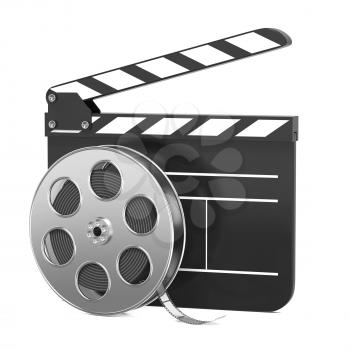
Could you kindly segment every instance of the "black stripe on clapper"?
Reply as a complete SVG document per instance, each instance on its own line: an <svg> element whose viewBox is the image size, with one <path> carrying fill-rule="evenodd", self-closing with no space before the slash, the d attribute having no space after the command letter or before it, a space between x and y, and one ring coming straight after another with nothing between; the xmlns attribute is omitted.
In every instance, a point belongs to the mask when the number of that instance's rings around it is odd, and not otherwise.
<svg viewBox="0 0 350 350"><path fill-rule="evenodd" d="M187 123L183 126L174 132L172 135L178 137L187 135L194 130L195 130L206 122L210 119L210 117L205 115L201 115L191 116L192 115L188 116L192 118L192 120ZM173 116L176 117L176 116L177 115Z"/></svg>
<svg viewBox="0 0 350 350"><path fill-rule="evenodd" d="M240 124L242 121L243 120L238 117L235 117L235 116L231 118L226 118L229 119L239 119L239 121L234 124L226 129L220 134L218 136L219 139L229 141L227 140L231 140L233 136L237 134L237 129L238 129Z"/></svg>
<svg viewBox="0 0 350 350"><path fill-rule="evenodd" d="M273 131L268 135L267 135L266 139L271 140L286 139L290 139L291 137L290 125L290 121L287 121L287 122Z"/></svg>
<svg viewBox="0 0 350 350"><path fill-rule="evenodd" d="M281 46L290 45L292 42L291 38L285 33L283 33L280 31L275 29L265 28L264 28L254 31L258 34L266 38L275 42Z"/></svg>
<svg viewBox="0 0 350 350"><path fill-rule="evenodd" d="M105 115L103 116L102 116L92 124L92 132L95 133L100 130L105 126L107 125L115 119L117 118L117 115Z"/></svg>
<svg viewBox="0 0 350 350"><path fill-rule="evenodd" d="M126 133L129 133L139 135L165 117L166 116L153 116L138 114L134 116L141 117L145 117L145 119L136 125L131 129ZM157 136L159 135L155 135L153 136Z"/></svg>
<svg viewBox="0 0 350 350"><path fill-rule="evenodd" d="M202 69L206 67L206 66L178 52L177 52L163 56L165 58L191 71Z"/></svg>
<svg viewBox="0 0 350 350"><path fill-rule="evenodd" d="M237 59L244 58L249 56L252 54L247 51L228 42L224 40L219 40L208 44L211 46Z"/></svg>
<svg viewBox="0 0 350 350"><path fill-rule="evenodd" d="M112 87L92 77L84 77L86 78L79 79L78 82L87 87L94 90L100 94L103 95L108 94L112 94L118 91Z"/></svg>
<svg viewBox="0 0 350 350"><path fill-rule="evenodd" d="M247 118L240 119L239 115L238 117L236 118L241 120L235 124L234 127L234 136L235 136L258 120L260 118L255 117Z"/></svg>
<svg viewBox="0 0 350 350"><path fill-rule="evenodd" d="M161 78L141 68L136 65L131 65L129 66L128 66L120 68L120 70L124 71L124 72L133 76L136 78L141 80L145 82L146 83L150 83L155 82L161 80Z"/></svg>

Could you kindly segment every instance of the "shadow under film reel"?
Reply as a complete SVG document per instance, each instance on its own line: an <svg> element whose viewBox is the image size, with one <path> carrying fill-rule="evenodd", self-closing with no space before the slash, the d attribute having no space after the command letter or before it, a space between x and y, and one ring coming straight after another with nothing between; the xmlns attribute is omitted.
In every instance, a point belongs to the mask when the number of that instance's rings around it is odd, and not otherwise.
<svg viewBox="0 0 350 350"><path fill-rule="evenodd" d="M173 316L185 322L198 324L203 322L187 316L175 307L166 293L166 290L174 278L180 265L185 245L185 221L180 201L175 190L165 174L148 158L129 148L117 146L104 146L79 149L64 156L50 168L40 183L33 201L31 215L31 240L34 254L40 269L49 284L59 296L72 305L86 312L105 315L121 313L150 303L159 297L163 304Z"/></svg>

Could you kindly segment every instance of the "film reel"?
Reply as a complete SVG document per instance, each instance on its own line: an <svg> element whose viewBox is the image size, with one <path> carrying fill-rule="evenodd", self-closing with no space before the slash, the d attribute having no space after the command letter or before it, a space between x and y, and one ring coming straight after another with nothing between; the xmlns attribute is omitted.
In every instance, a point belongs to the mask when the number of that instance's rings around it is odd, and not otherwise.
<svg viewBox="0 0 350 350"><path fill-rule="evenodd" d="M40 269L52 289L63 299L77 308L90 313L106 315L120 313L146 305L159 297L164 305L173 316L184 322L196 324L207 322L193 319L178 311L165 292L174 278L180 265L185 245L185 221L180 201L172 185L166 176L150 159L131 149L119 146L102 146L80 149L66 155L56 162L48 171L39 185L33 201L31 215L31 240L34 254Z"/></svg>

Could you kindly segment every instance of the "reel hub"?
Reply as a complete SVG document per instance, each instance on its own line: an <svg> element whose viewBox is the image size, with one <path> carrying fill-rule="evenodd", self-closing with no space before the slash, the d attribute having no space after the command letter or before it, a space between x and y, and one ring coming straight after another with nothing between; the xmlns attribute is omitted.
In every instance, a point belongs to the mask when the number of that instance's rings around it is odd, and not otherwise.
<svg viewBox="0 0 350 350"><path fill-rule="evenodd" d="M92 221L90 221L87 227L87 236L90 241L91 242L95 245L99 245L107 243L113 232L112 225L110 221L110 220L103 218L97 218Z"/></svg>

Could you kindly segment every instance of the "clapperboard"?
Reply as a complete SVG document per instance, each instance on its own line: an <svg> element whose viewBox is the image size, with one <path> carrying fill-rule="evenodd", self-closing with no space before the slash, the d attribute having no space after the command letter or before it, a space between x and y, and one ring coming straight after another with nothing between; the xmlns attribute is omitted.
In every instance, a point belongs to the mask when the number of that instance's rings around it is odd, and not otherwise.
<svg viewBox="0 0 350 350"><path fill-rule="evenodd" d="M50 165L66 153L79 148L95 145L119 144L138 150L153 160L169 177L178 193L185 213L187 234L185 252L180 270L169 290L170 294L177 306L188 307L267 311L279 309L287 303L293 294L294 281L295 201L295 148L298 130L297 117L254 116L125 114L102 113L93 101L97 98L228 62L270 51L290 45L290 37L278 30L265 28L237 35L84 78L53 87L47 92L48 108L45 121Z"/></svg>

